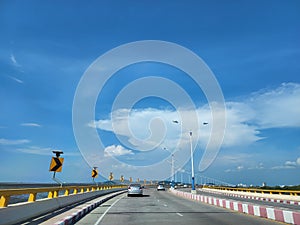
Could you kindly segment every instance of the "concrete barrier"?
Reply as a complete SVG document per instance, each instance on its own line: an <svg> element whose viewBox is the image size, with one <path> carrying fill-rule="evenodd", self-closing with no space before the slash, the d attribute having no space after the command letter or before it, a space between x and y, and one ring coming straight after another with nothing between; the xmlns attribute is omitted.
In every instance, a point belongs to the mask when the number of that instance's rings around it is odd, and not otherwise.
<svg viewBox="0 0 300 225"><path fill-rule="evenodd" d="M93 198L110 193L115 192L121 189L110 189L108 190L103 190L83 193L66 196L61 196L56 198L36 200L35 202L29 202L14 204L4 208L0 208L0 225L6 225L18 223L22 222L53 211L82 201L86 201Z"/></svg>
<svg viewBox="0 0 300 225"><path fill-rule="evenodd" d="M224 195L237 197L254 199L257 200L267 201L278 202L287 204L291 204L300 205L300 196L291 195L277 194L257 193L251 192L247 192L227 190L222 190L210 188L202 188L201 191L210 192L208 193L222 194Z"/></svg>
<svg viewBox="0 0 300 225"><path fill-rule="evenodd" d="M169 190L174 194L181 197L192 200L202 202L213 205L244 213L265 218L271 219L279 222L283 222L291 224L300 225L300 212L286 210L273 208L264 206L249 204L251 203L244 203L236 201L223 199L209 196L191 194L191 193L175 190Z"/></svg>

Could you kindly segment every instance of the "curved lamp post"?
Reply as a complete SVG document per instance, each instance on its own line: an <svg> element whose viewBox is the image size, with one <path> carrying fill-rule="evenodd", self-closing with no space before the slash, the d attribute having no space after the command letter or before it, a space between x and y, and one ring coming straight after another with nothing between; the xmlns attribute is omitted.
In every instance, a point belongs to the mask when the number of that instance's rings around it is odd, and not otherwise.
<svg viewBox="0 0 300 225"><path fill-rule="evenodd" d="M195 185L194 169L193 151L192 140L192 131L189 132L190 140L190 146L191 162L191 166L192 172L191 170L192 174L191 173L192 178L191 182L192 188L191 193L196 194Z"/></svg>
<svg viewBox="0 0 300 225"><path fill-rule="evenodd" d="M190 144L190 148L191 162L191 166L192 172L191 170L192 181L191 179L192 188L191 192L192 194L196 194L195 183L194 167L193 151L192 138L192 131L190 131L189 134ZM172 122L178 124L179 122L177 120L173 120ZM208 124L207 122L203 122L203 125L207 125Z"/></svg>

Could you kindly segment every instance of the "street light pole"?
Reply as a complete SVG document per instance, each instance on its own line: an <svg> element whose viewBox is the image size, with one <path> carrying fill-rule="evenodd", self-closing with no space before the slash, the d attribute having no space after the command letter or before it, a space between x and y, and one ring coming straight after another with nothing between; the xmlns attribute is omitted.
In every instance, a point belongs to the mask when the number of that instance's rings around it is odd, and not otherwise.
<svg viewBox="0 0 300 225"><path fill-rule="evenodd" d="M174 154L172 154L172 160L171 158L172 162L171 160L172 168L172 172L171 177L172 175L171 187L174 188L175 179L174 168Z"/></svg>
<svg viewBox="0 0 300 225"><path fill-rule="evenodd" d="M191 194L192 192L192 194L196 194L195 185L194 169L194 165L193 154L192 137L192 131L189 132L190 138L190 146L191 162L191 166L192 172L191 177L192 175L192 182L191 180L192 186Z"/></svg>
<svg viewBox="0 0 300 225"><path fill-rule="evenodd" d="M174 166L175 168L174 163L174 153L172 153L171 156L171 162L169 161L167 161L171 163L171 178L170 176L171 184L171 188L174 188L175 179L175 175L174 173L175 171ZM165 146L163 149L166 150L170 152Z"/></svg>
<svg viewBox="0 0 300 225"><path fill-rule="evenodd" d="M189 132L190 142L190 147L191 163L191 171L192 169L191 174L192 172L191 176L192 178L191 182L192 184L192 188L191 192L192 194L196 194L195 185L194 167L193 151L192 138L192 131ZM172 122L178 124L179 122L177 120L173 120ZM203 125L207 125L208 124L207 122L203 122Z"/></svg>

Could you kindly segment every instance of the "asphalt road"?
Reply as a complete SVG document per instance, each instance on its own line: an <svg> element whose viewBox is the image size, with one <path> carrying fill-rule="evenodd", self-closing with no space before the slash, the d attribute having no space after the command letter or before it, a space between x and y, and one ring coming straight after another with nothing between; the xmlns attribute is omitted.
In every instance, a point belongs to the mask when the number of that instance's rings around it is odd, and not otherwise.
<svg viewBox="0 0 300 225"><path fill-rule="evenodd" d="M232 225L236 224L251 225L267 225L282 224L273 221L244 214L206 204L194 202L186 199L180 198L166 191L161 191L159 192L154 189L145 189L143 197L127 197L127 194L122 194L104 203L76 223L80 225L98 225L103 224L107 225L124 224L128 225L143 224L149 225L158 224L187 225L191 224L212 225Z"/></svg>
<svg viewBox="0 0 300 225"><path fill-rule="evenodd" d="M228 199L235 200L233 201L247 202L253 204L259 205L263 205L268 207L279 208L286 210L296 211L300 211L300 206L298 205L282 203L273 202L269 201L258 200L245 198L230 196L219 194L202 191L197 190L197 193L200 194L207 196L211 196L219 198ZM182 189L182 191L186 191L187 190Z"/></svg>

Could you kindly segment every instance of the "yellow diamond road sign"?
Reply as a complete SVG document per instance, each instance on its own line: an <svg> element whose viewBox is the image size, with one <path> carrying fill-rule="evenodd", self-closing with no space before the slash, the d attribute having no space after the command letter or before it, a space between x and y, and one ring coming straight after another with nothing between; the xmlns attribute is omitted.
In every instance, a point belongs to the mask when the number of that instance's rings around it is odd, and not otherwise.
<svg viewBox="0 0 300 225"><path fill-rule="evenodd" d="M50 162L50 167L49 171L57 172L61 172L62 171L62 167L64 159L65 158L52 157L51 164Z"/></svg>

